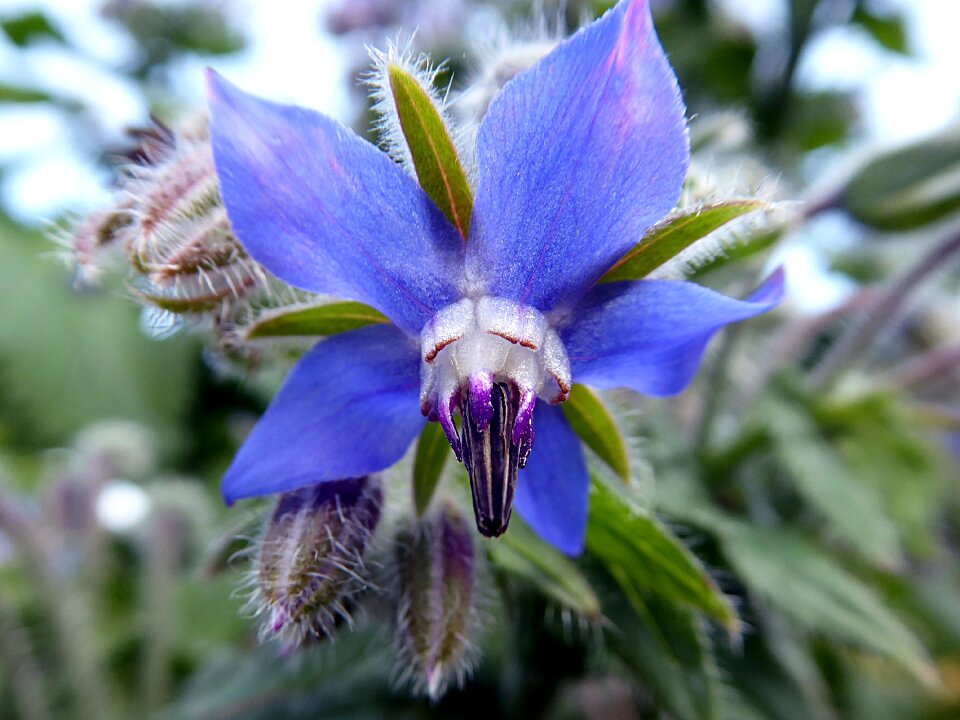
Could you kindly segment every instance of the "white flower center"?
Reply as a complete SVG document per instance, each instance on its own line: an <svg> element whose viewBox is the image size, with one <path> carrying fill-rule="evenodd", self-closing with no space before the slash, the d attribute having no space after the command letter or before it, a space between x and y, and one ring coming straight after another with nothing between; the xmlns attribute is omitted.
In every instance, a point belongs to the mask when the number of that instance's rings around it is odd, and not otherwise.
<svg viewBox="0 0 960 720"><path fill-rule="evenodd" d="M421 332L421 406L425 415L442 412L441 407L467 389L471 381L491 385L498 382L509 383L525 395L531 393L551 403L560 403L567 399L571 385L570 365L564 346L543 315L537 310L504 298L483 297L478 300L466 298L439 311Z"/></svg>
<svg viewBox="0 0 960 720"><path fill-rule="evenodd" d="M571 388L570 364L562 341L539 311L507 299L485 296L476 300L467 298L440 310L421 332L421 409L425 416L440 422L458 459L463 460L470 475L479 530L486 535L498 535L507 527L518 468L523 468L533 445L532 416L537 397L554 404L565 401ZM455 412L462 414L460 438L453 420Z"/></svg>

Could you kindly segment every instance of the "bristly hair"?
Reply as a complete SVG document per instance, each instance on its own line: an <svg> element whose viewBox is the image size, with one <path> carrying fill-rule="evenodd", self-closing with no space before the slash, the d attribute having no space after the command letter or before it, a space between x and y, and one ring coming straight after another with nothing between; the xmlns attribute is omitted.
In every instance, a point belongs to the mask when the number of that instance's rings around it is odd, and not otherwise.
<svg viewBox="0 0 960 720"><path fill-rule="evenodd" d="M456 145L458 134L452 124L448 111L449 84L442 95L436 84L437 76L446 69L446 61L433 65L428 54L416 52L413 48L414 36L402 43L399 37L394 41L389 41L385 51L369 46L367 50L371 60L371 68L363 77L374 103L372 108L378 117L374 126L378 133L383 148L416 179L416 174L411 154L402 129L394 96L390 84L389 71L390 67L397 67L411 77L425 93L441 118L448 133ZM457 146L458 152L463 155L462 148Z"/></svg>
<svg viewBox="0 0 960 720"><path fill-rule="evenodd" d="M779 206L771 202L765 204L739 218L735 219L693 243L650 273L648 277L652 279L680 280L688 278L714 261L726 256L733 249L746 243L757 234L767 230L772 230L779 222L776 218ZM684 208L683 213L698 212L709 207L711 203L702 203L695 206ZM672 213L657 225L669 223L676 217L678 213ZM750 201L762 199L758 197L743 198Z"/></svg>
<svg viewBox="0 0 960 720"><path fill-rule="evenodd" d="M515 26L508 26L500 21L472 40L470 50L471 59L467 85L451 101L459 126L455 140L461 151L461 159L470 180L476 180L475 144L479 125L493 98L511 78L520 72L532 66L556 47L566 36L564 19L565 3L560 3L554 14L548 14L543 7L543 0L537 0L533 5L529 19Z"/></svg>
<svg viewBox="0 0 960 720"><path fill-rule="evenodd" d="M694 117L689 124L693 153L677 209L659 223L666 223L681 213L699 212L716 203L735 201L759 202L757 209L731 221L689 246L650 274L651 278L684 279L721 258L759 234L790 225L792 210L789 203L782 202L778 178L762 160L749 150L748 144L753 136L753 129L740 113L724 111L707 113Z"/></svg>

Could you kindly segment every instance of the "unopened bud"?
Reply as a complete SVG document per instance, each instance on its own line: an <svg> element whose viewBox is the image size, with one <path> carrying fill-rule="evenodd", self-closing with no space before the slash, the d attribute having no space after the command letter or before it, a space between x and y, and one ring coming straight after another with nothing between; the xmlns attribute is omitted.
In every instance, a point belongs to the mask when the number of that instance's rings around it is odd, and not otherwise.
<svg viewBox="0 0 960 720"><path fill-rule="evenodd" d="M475 599L475 562L472 531L467 521L452 504L446 504L434 515L400 533L397 540L397 562L398 600L396 640L402 663L401 679L411 683L416 691L437 699L442 696L451 680L461 683L473 664L471 638L476 622Z"/></svg>
<svg viewBox="0 0 960 720"><path fill-rule="evenodd" d="M249 257L232 232L220 195L206 119L201 116L176 131L161 124L131 132L138 142L137 148L120 156L125 162L115 206L96 213L77 225L70 240L78 267L87 275L93 275L103 261L102 247L119 246L125 253L135 273L133 287L143 300L172 313L198 313L224 308L268 284L267 273Z"/></svg>
<svg viewBox="0 0 960 720"><path fill-rule="evenodd" d="M383 501L383 490L379 478L366 477L323 483L283 494L256 548L255 589L252 604L257 614L264 617L260 637L279 636L286 647L297 646L310 636L321 637L331 634L337 623L349 619L346 603L368 586L364 564L364 555L380 517Z"/></svg>
<svg viewBox="0 0 960 720"><path fill-rule="evenodd" d="M479 45L475 51L477 56L476 71L457 105L466 116L465 120L479 122L485 114L492 100L513 77L531 67L553 50L562 38L560 19L552 22L542 16L530 27L515 33L502 28Z"/></svg>
<svg viewBox="0 0 960 720"><path fill-rule="evenodd" d="M208 132L204 121L171 137L169 148L165 153L157 146L161 140L151 135L148 156L160 160L130 167L130 179L124 186L135 200L126 248L134 267L141 273L134 286L144 299L171 312L202 312L241 298L266 281L265 273L246 253L233 234L220 195Z"/></svg>

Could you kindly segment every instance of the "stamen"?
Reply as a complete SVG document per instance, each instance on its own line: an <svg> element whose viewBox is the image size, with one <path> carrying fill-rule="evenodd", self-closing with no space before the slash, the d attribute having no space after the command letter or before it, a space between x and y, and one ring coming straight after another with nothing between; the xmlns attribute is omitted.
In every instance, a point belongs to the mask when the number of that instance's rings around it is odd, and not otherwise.
<svg viewBox="0 0 960 720"><path fill-rule="evenodd" d="M472 376L469 380L469 390L468 394L469 404L469 412L477 427L482 430L486 428L490 422L494 412L492 404L493 379L490 373L482 373Z"/></svg>
<svg viewBox="0 0 960 720"><path fill-rule="evenodd" d="M533 413L537 400L536 393L531 390L526 390L521 395L512 433L514 443L519 446L519 468L524 468L533 446L534 432Z"/></svg>
<svg viewBox="0 0 960 720"><path fill-rule="evenodd" d="M534 437L533 412L538 399L555 404L566 400L571 384L569 360L560 337L540 311L505 298L484 297L463 299L438 311L421 332L421 410L429 419L439 421L456 456L465 463L470 476L478 529L486 536L497 537L507 529L519 469L524 468L532 450ZM459 434L453 418L457 412L462 419Z"/></svg>
<svg viewBox="0 0 960 720"><path fill-rule="evenodd" d="M461 432L463 460L470 477L476 521L479 532L488 537L497 537L507 529L511 513L519 465L520 449L512 437L517 412L518 394L505 383L497 383L492 386L490 397L492 411L491 418L486 427L481 428L469 412L463 414ZM467 402L470 402L471 389L467 389Z"/></svg>

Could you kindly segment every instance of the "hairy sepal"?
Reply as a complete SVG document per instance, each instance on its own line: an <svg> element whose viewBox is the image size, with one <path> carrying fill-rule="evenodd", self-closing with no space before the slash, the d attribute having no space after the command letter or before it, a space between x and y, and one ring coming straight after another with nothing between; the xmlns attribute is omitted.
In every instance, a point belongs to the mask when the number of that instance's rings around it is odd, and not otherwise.
<svg viewBox="0 0 960 720"><path fill-rule="evenodd" d="M432 69L423 55L415 59L409 50L401 52L392 44L386 52L371 51L374 66L368 81L376 101L374 109L380 116L378 129L389 153L415 175L424 190L465 240L467 234L473 202L472 192L446 119L444 103L438 94L434 83L442 65Z"/></svg>

